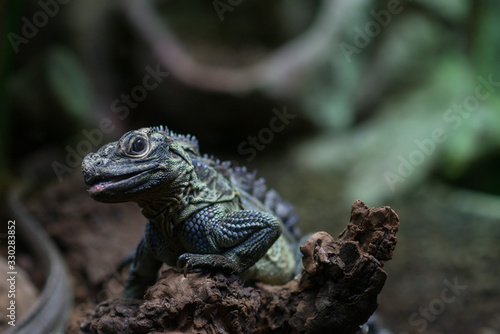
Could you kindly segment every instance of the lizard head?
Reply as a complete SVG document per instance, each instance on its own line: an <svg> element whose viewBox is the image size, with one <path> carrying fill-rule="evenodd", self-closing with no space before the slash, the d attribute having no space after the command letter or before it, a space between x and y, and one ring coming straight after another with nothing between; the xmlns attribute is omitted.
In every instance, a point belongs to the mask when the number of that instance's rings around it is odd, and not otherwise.
<svg viewBox="0 0 500 334"><path fill-rule="evenodd" d="M188 136L177 135L160 126L153 128L144 128L128 132L117 141L103 146L95 153L87 154L82 163L82 171L85 183L90 187L88 191L91 197L102 202L121 202L130 201L139 202L147 199L148 195L152 190L157 195L161 193L169 197L169 189L186 183L189 179L189 175L193 168L188 152L197 153L198 149L196 139ZM159 192L159 188L166 190Z"/></svg>

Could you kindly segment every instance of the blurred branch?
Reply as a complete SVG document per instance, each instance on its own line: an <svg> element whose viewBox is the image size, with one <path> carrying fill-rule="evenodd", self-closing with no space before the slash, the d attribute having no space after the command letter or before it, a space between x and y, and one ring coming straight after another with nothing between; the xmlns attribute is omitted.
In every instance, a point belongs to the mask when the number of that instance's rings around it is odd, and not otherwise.
<svg viewBox="0 0 500 334"><path fill-rule="evenodd" d="M286 43L271 53L261 61L251 65L237 68L210 67L200 63L187 53L183 45L157 15L150 1L127 0L125 4L125 10L133 26L139 34L148 44L165 67L182 82L190 86L205 90L232 93L247 93L264 87L278 94L290 95L295 93L293 83L298 84L297 80L293 80L294 76L305 71L306 67L314 66L321 58L326 56L331 46L336 45L343 26L343 18L351 12L362 1L338 0L323 0L318 10L316 19L309 29L294 39Z"/></svg>

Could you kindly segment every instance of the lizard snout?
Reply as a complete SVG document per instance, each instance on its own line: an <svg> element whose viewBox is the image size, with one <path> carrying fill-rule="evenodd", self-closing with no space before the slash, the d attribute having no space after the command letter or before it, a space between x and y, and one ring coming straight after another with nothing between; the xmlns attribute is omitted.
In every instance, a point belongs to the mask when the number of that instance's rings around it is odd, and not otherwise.
<svg viewBox="0 0 500 334"><path fill-rule="evenodd" d="M99 167L102 163L98 158L97 160L97 154L95 153L91 153L86 156L85 157L82 163L82 173L84 178L84 182L87 184L92 184L93 182L99 175L100 174Z"/></svg>

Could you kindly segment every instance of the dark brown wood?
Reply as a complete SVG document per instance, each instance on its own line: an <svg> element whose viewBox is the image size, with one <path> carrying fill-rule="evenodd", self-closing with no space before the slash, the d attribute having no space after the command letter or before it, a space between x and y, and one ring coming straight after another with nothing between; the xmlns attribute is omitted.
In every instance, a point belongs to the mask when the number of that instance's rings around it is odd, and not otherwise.
<svg viewBox="0 0 500 334"><path fill-rule="evenodd" d="M352 204L350 223L335 241L327 232L318 232L311 236L300 249L303 255L303 269L301 275L283 286L274 286L261 283L247 284L237 276L220 273L190 273L186 277L174 267L164 271L156 284L148 289L144 300L129 300L117 299L98 304L94 314L84 321L81 327L83 333L153 333L174 331L207 333L355 333L377 308L377 297L385 282L387 275L382 269L384 262L391 259L397 240L395 236L399 226L399 218L390 207L370 208L358 200Z"/></svg>

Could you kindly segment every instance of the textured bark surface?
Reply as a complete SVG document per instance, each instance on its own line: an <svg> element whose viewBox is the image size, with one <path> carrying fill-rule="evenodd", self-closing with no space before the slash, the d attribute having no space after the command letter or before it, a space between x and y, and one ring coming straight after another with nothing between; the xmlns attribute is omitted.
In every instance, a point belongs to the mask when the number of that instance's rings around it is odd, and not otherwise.
<svg viewBox="0 0 500 334"><path fill-rule="evenodd" d="M246 284L236 275L226 275L222 273L190 273L186 277L175 268L164 271L158 282L147 290L144 300L129 300L117 299L104 302L97 306L94 314L83 322L81 327L82 333L156 333L180 331L185 332L210 333L355 333L376 309L378 296L388 275L382 270L383 262L391 259L397 240L395 236L399 225L399 218L390 207L370 208L358 200L352 204L350 223L336 241L326 231L313 234L300 249L303 255L303 267L302 274L283 286L274 286L261 283Z"/></svg>

